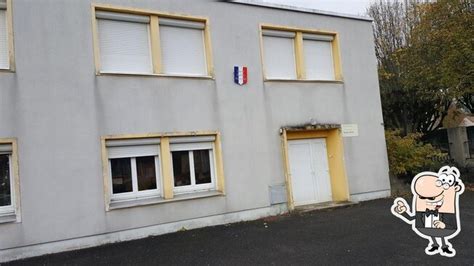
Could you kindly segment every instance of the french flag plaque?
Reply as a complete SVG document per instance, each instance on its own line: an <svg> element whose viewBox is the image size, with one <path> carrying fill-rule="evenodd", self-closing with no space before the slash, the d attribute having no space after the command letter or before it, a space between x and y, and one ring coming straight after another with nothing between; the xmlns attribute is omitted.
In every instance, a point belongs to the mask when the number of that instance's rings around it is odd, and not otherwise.
<svg viewBox="0 0 474 266"><path fill-rule="evenodd" d="M239 66L234 66L234 82L239 85L244 85L246 84L248 79L247 78L248 76L247 67Z"/></svg>

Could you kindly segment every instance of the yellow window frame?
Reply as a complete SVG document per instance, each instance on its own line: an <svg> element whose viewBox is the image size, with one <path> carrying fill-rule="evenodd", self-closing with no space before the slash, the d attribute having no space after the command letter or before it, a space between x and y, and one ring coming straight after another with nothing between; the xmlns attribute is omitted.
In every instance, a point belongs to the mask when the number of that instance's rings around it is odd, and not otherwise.
<svg viewBox="0 0 474 266"><path fill-rule="evenodd" d="M156 133L144 134L109 135L101 137L101 149L102 167L104 187L104 191L106 211L110 210L111 197L110 193L111 189L109 163L108 153L106 143L109 140L129 140L147 138L160 138L160 157L159 157L161 169L162 189L161 193L163 200L155 203L165 203L175 201L174 189L173 172L170 144L170 138L177 137L204 136L211 136L215 137L214 144L214 149L216 177L216 191L218 195L225 195L225 182L222 151L221 144L221 134L217 131L195 131L191 132ZM193 197L183 198L186 199L193 199Z"/></svg>
<svg viewBox="0 0 474 266"><path fill-rule="evenodd" d="M8 144L12 145L11 162L11 169L12 171L11 176L12 180L9 182L13 182L13 188L14 206L16 221L14 222L21 222L21 209L20 186L19 166L18 147L18 143L16 138L0 138L0 144Z"/></svg>
<svg viewBox="0 0 474 266"><path fill-rule="evenodd" d="M179 14L175 14L143 9L117 6L105 4L91 4L92 18L92 22L93 44L96 75L111 74L109 73L101 73L99 41L98 28L97 24L96 11L105 11L128 14L142 15L150 17L150 35L153 70L153 74L129 74L115 73L121 75L141 75L162 76L181 77L213 79L214 77L214 71L209 18ZM190 75L181 75L167 74L162 72L161 49L159 31L159 18L166 18L204 23L204 36L205 54L207 71L207 75L200 76Z"/></svg>
<svg viewBox="0 0 474 266"><path fill-rule="evenodd" d="M260 24L260 50L264 81L297 81L312 82L316 81L321 82L343 82L342 68L341 61L339 40L339 36L338 32L323 30L284 26L269 24ZM264 50L263 39L263 30L274 30L278 31L291 32L296 34L294 41L296 69L297 78L289 80L287 79L281 79L267 78L265 70ZM304 33L330 36L334 38L331 42L333 54L333 63L335 78L334 80L312 80L306 79L305 62L303 47L303 35Z"/></svg>
<svg viewBox="0 0 474 266"><path fill-rule="evenodd" d="M13 29L13 15L12 0L6 0L6 26L8 42L8 47L9 67L5 69L0 67L0 71L15 72L16 67L15 66L14 38Z"/></svg>

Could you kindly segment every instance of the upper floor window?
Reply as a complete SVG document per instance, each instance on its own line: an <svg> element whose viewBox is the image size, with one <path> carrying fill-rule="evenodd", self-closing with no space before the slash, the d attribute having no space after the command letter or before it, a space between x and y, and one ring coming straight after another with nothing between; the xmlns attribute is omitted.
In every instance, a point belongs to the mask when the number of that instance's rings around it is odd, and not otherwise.
<svg viewBox="0 0 474 266"><path fill-rule="evenodd" d="M12 37L13 35L12 31L11 16L11 0L0 0L0 69L7 70L13 70L13 42Z"/></svg>
<svg viewBox="0 0 474 266"><path fill-rule="evenodd" d="M94 32L96 66L99 73L134 74L164 75L177 76L208 77L212 76L212 71L209 30L207 26L208 20L204 18L181 16L145 11L140 11L96 6L95 11L95 23Z"/></svg>
<svg viewBox="0 0 474 266"><path fill-rule="evenodd" d="M262 48L265 80L270 80L274 79L289 80L339 81L342 80L339 55L338 49L337 34L287 28L281 29L275 26L269 27L262 26Z"/></svg>
<svg viewBox="0 0 474 266"><path fill-rule="evenodd" d="M268 78L297 79L295 55L295 38L296 34L294 32L274 31L269 31L267 30L263 32L263 47L265 63L264 64L266 76Z"/></svg>
<svg viewBox="0 0 474 266"><path fill-rule="evenodd" d="M162 61L162 71L166 74L178 74L201 75L207 75L207 67L206 63L204 34L205 24L201 22L195 22L171 19L159 19Z"/></svg>
<svg viewBox="0 0 474 266"><path fill-rule="evenodd" d="M102 72L128 73L135 74L140 74L153 73L153 68L151 56L150 29L150 18L146 16L131 15L107 12L96 12L96 16L98 22L100 58Z"/></svg>

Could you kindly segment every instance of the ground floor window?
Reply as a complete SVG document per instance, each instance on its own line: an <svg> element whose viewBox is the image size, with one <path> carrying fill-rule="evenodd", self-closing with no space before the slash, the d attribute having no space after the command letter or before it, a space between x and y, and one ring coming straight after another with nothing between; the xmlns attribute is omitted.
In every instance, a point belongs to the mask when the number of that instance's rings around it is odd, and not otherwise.
<svg viewBox="0 0 474 266"><path fill-rule="evenodd" d="M0 154L0 212L10 207L12 207L12 191L11 172L10 167L11 155L7 154Z"/></svg>
<svg viewBox="0 0 474 266"><path fill-rule="evenodd" d="M175 194L211 190L215 189L215 175L213 149L213 143L191 143L189 144L175 144L171 146L172 161L173 169L174 190Z"/></svg>
<svg viewBox="0 0 474 266"><path fill-rule="evenodd" d="M159 197L161 194L159 159L159 140L150 139L138 143L130 141L111 141L107 142L107 146L111 187L112 201L129 200L151 197Z"/></svg>
<svg viewBox="0 0 474 266"><path fill-rule="evenodd" d="M9 140L0 139L0 223L6 222L19 221L19 197L18 183L19 185L17 167L16 140Z"/></svg>
<svg viewBox="0 0 474 266"><path fill-rule="evenodd" d="M218 133L197 134L193 132L188 134L154 135L148 134L144 137L136 136L132 137L124 136L103 137L102 141L104 172L104 182L106 194L106 210L146 204L160 203L175 199L180 200L190 198L205 197L223 195L224 191L224 184L220 138Z"/></svg>

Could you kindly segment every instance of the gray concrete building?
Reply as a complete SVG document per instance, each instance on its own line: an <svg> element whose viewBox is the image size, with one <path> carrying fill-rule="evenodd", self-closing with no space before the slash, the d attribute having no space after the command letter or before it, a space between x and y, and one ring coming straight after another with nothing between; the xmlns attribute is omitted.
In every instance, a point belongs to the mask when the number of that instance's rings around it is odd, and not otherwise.
<svg viewBox="0 0 474 266"><path fill-rule="evenodd" d="M37 0L0 0L0 262L9 260L139 238L187 229L252 219L283 213L310 204L369 200L390 195L387 159L373 39L370 19L312 10L257 3L253 1L173 0L105 0L95 1Z"/></svg>

